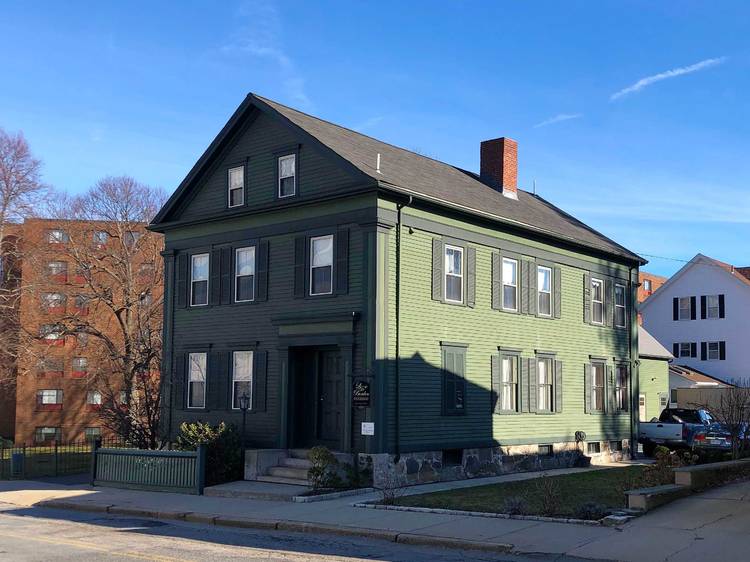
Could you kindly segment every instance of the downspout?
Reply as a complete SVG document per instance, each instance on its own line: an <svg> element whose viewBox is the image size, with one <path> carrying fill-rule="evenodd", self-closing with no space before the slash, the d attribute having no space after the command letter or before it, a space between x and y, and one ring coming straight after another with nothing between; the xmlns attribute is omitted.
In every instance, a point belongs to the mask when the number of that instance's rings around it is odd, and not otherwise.
<svg viewBox="0 0 750 562"><path fill-rule="evenodd" d="M394 423L395 429L394 462L400 461L400 300L401 278L401 234L402 224L401 220L403 208L412 204L413 198L410 194L407 204L397 204L396 245L395 314L396 329L395 340L395 370L394 375L395 381L395 418Z"/></svg>

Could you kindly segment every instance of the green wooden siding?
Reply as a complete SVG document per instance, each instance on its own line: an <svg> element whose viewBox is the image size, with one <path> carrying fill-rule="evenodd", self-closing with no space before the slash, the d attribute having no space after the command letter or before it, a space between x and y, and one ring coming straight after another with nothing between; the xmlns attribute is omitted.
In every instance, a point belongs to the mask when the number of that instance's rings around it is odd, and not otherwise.
<svg viewBox="0 0 750 562"><path fill-rule="evenodd" d="M659 394L669 395L669 371L668 362L664 360L648 359L642 358L639 372L640 394L645 395L646 399L646 421L659 416L662 409L659 402Z"/></svg>

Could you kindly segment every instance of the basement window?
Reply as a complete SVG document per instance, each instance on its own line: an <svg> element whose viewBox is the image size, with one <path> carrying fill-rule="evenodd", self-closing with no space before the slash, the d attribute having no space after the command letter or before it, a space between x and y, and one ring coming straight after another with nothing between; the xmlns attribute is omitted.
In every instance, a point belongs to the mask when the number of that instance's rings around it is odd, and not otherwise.
<svg viewBox="0 0 750 562"><path fill-rule="evenodd" d="M552 456L554 455L554 451L553 446L552 444L543 444L538 446L538 455L541 456Z"/></svg>
<svg viewBox="0 0 750 562"><path fill-rule="evenodd" d="M623 444L621 440L613 440L615 441L610 441L609 444L610 451L615 452L622 452L623 450Z"/></svg>
<svg viewBox="0 0 750 562"><path fill-rule="evenodd" d="M463 449L447 449L442 451L442 458L443 466L462 466Z"/></svg>
<svg viewBox="0 0 750 562"><path fill-rule="evenodd" d="M587 445L587 454L600 454L601 450L601 446L599 442L588 442Z"/></svg>

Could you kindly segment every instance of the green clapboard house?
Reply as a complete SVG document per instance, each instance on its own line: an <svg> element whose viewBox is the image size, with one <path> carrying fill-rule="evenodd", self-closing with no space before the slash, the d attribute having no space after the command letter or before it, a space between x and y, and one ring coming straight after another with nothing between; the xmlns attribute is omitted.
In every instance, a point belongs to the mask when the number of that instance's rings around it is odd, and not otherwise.
<svg viewBox="0 0 750 562"><path fill-rule="evenodd" d="M164 433L174 437L182 421L230 422L240 427L246 405L247 479L290 473L274 469L294 466L286 459L318 444L372 463L376 484L393 478L413 482L570 465L629 454L638 421L638 329L633 306L641 258L536 195L517 189L517 144L507 137L481 142L479 174L404 150L250 93L152 222L151 229L165 234Z"/></svg>

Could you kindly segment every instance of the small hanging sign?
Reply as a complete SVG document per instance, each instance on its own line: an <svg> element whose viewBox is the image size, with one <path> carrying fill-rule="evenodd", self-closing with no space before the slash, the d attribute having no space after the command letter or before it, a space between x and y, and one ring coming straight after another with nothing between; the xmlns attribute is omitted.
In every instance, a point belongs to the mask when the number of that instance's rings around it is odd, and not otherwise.
<svg viewBox="0 0 750 562"><path fill-rule="evenodd" d="M363 380L358 380L354 382L352 389L352 405L355 407L369 407L371 404L370 382Z"/></svg>

